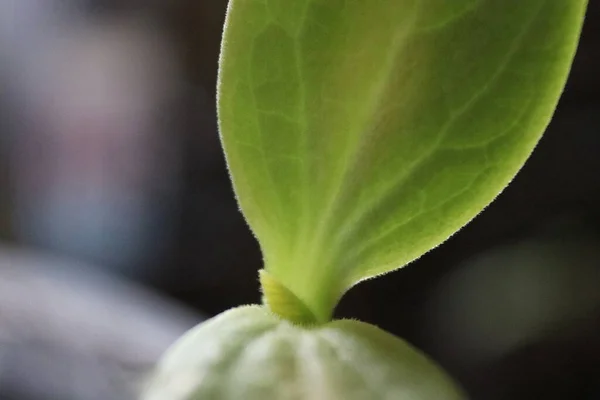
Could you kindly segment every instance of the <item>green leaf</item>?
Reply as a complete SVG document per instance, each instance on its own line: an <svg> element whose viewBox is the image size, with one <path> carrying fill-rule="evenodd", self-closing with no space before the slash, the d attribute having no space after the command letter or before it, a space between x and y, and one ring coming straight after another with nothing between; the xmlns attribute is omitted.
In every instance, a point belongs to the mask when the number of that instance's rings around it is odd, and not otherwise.
<svg viewBox="0 0 600 400"><path fill-rule="evenodd" d="M522 167L548 124L564 86L576 48L587 2L583 0L230 0L220 66L218 107L222 140L239 204L260 243L269 277L304 303L319 322L329 319L342 294L358 281L397 269L443 242L490 203Z"/></svg>

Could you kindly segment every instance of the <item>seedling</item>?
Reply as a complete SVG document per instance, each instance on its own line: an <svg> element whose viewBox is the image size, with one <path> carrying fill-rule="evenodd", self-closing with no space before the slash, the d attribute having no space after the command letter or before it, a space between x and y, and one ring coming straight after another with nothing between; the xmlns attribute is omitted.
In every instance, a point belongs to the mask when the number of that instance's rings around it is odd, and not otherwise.
<svg viewBox="0 0 600 400"><path fill-rule="evenodd" d="M260 273L264 304L233 309L194 329L170 350L151 380L145 399L345 399L401 399L421 400L462 399L465 395L435 364L403 341L369 324L356 321L331 321L334 309L343 294L358 282L398 269L446 240L487 206L521 169L549 122L569 74L585 12L585 0L230 0L221 53L218 92L220 133L239 206L260 244L264 258L264 268Z"/></svg>

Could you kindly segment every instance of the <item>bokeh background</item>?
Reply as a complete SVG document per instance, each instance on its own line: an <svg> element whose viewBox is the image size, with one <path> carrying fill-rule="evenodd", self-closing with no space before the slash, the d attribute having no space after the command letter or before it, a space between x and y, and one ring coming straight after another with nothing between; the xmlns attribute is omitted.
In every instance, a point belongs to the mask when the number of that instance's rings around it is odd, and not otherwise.
<svg viewBox="0 0 600 400"><path fill-rule="evenodd" d="M257 245L236 206L218 141L214 103L218 54L226 0L0 0L0 399L47 400L132 399L143 378L164 349L189 327L232 306L259 302L257 271L262 265ZM600 399L600 35L600 3L592 0L580 48L567 88L551 126L528 163L506 191L473 222L441 246L402 270L361 284L348 293L337 310L337 316L360 318L403 337L435 358L461 382L474 400L556 399L585 400Z"/></svg>

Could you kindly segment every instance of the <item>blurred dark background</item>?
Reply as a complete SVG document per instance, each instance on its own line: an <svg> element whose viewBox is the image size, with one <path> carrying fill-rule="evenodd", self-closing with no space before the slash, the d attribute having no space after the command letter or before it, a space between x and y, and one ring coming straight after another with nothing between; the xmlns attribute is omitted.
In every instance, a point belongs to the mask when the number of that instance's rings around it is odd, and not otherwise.
<svg viewBox="0 0 600 400"><path fill-rule="evenodd" d="M262 266L258 247L236 206L218 140L215 116L215 92L218 54L226 0L0 0L0 399L131 399L140 379L168 344L192 325L235 305L260 302L256 271ZM519 399L600 399L600 130L600 3L592 1L571 77L552 124L525 167L505 192L469 225L438 248L402 270L361 284L350 291L337 309L338 316L359 318L399 335L434 357L463 384L474 400Z"/></svg>

